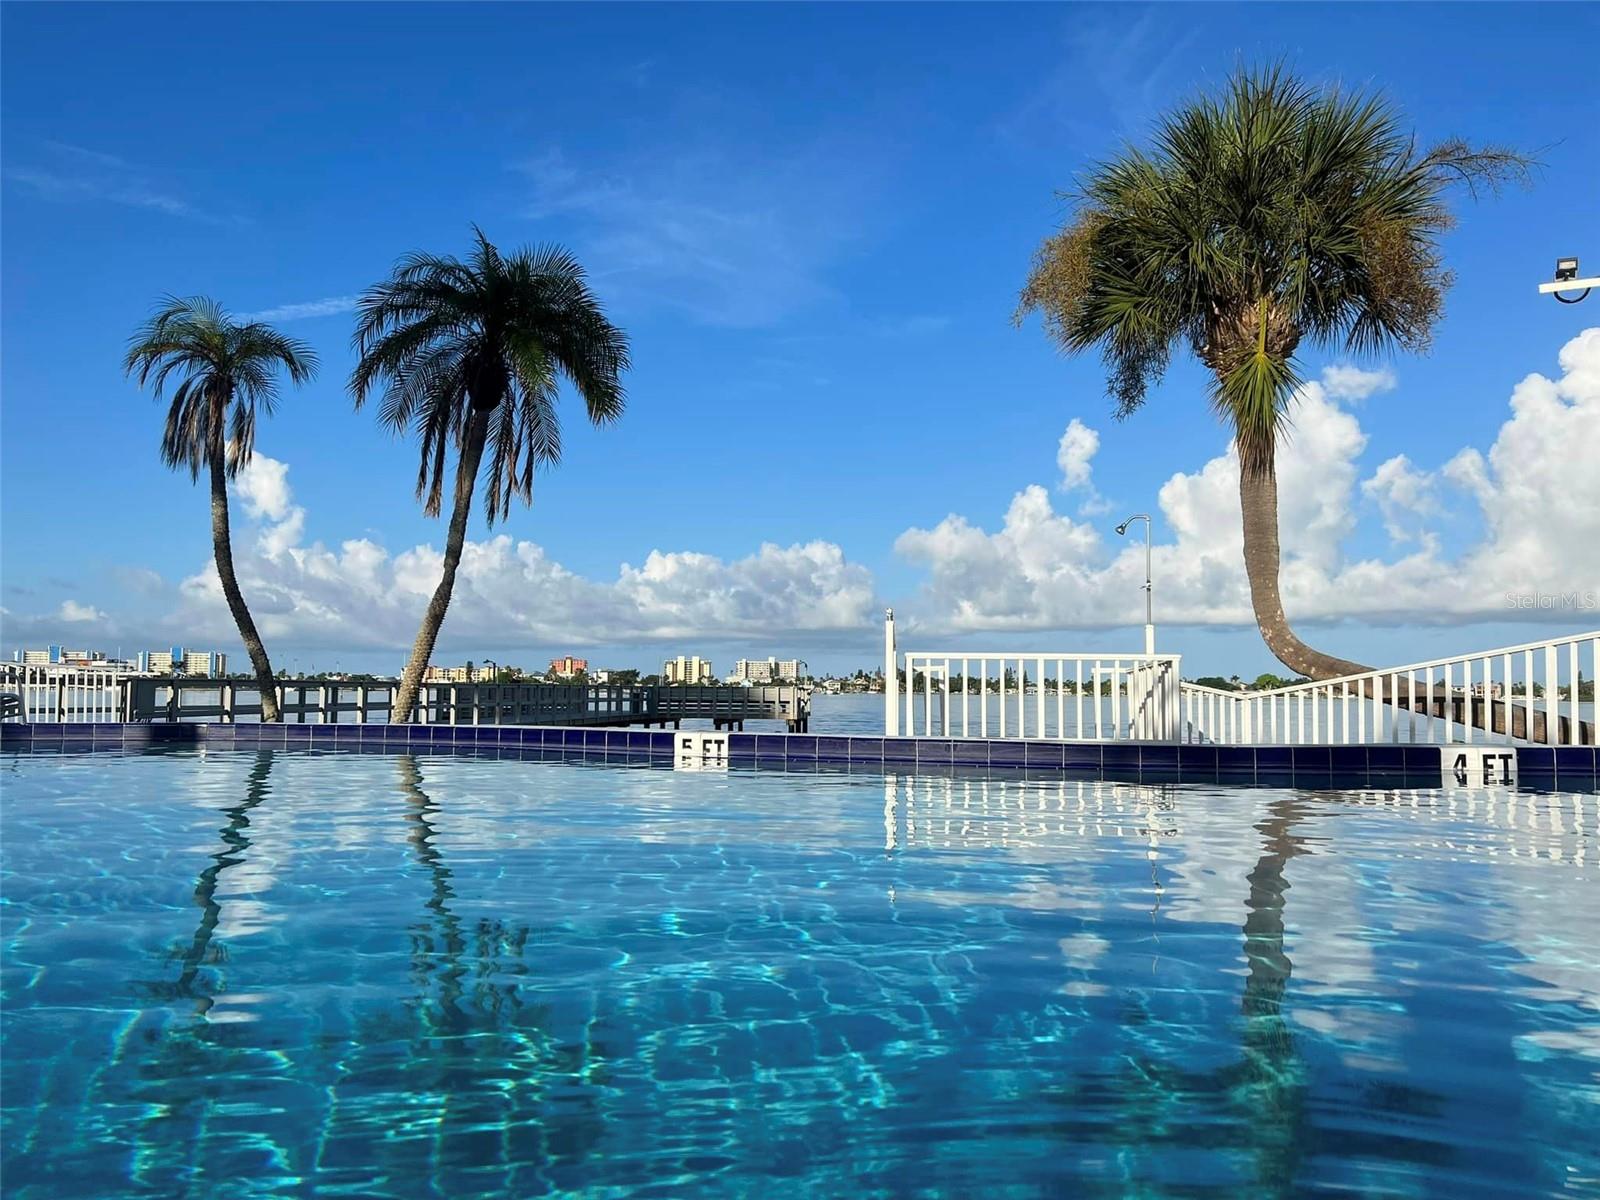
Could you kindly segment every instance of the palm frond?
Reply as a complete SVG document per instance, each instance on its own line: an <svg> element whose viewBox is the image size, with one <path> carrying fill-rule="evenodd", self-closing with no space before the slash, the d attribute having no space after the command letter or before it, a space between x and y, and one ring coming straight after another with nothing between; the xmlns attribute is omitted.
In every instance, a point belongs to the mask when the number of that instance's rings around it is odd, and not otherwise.
<svg viewBox="0 0 1600 1200"><path fill-rule="evenodd" d="M1476 148L1455 140L1421 151L1391 106L1377 94L1316 89L1281 66L1236 74L1218 94L1199 97L1163 119L1146 149L1131 149L1091 169L1074 195L1075 211L1065 225L1041 244L1023 289L1015 318L1041 314L1047 334L1068 353L1099 347L1118 416L1136 409L1165 369L1173 350L1186 344L1212 370L1215 406L1233 426L1243 454L1269 451L1298 380L1294 355L1302 339L1363 354L1426 346L1450 281L1439 240L1451 220L1445 192L1451 182L1462 181L1471 193L1526 179L1534 161L1503 146Z"/></svg>
<svg viewBox="0 0 1600 1200"><path fill-rule="evenodd" d="M167 295L132 336L124 360L125 373L161 400L169 383L178 382L169 406L161 443L161 460L174 469L187 468L194 478L211 461L220 461L230 477L249 461L253 452L257 408L270 416L276 406L280 369L297 385L310 381L318 367L315 353L303 343L282 336L263 323L237 324L218 303L207 297L180 298Z"/></svg>
<svg viewBox="0 0 1600 1200"><path fill-rule="evenodd" d="M389 278L369 288L360 301L354 341L359 357L349 383L358 409L376 392L382 393L379 418L396 431L411 429L418 438L417 494L431 516L442 506L447 447L460 450L474 411L489 412L485 492L488 521L506 517L512 498L530 502L535 469L559 460L558 380L564 376L582 401L589 419L599 425L619 417L625 400L620 378L629 366L627 339L605 316L575 257L560 247L544 246L504 254L474 225L472 252L467 260L413 252L400 260Z"/></svg>

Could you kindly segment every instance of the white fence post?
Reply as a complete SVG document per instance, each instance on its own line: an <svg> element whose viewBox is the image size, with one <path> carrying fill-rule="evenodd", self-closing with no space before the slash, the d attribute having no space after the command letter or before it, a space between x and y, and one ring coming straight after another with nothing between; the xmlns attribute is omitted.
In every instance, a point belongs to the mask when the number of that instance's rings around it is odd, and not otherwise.
<svg viewBox="0 0 1600 1200"><path fill-rule="evenodd" d="M898 681L898 658L893 609L885 609L885 673L884 677L885 699L885 736L899 736Z"/></svg>

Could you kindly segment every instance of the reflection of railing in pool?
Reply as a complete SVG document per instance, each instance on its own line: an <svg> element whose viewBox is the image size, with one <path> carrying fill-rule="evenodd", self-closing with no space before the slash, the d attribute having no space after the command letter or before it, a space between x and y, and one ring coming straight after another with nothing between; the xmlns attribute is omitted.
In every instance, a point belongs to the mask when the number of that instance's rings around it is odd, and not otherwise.
<svg viewBox="0 0 1600 1200"><path fill-rule="evenodd" d="M1130 838L1157 843L1184 834L1183 791L1173 785L1141 785L1088 780L1053 782L891 775L884 779L885 849L1036 849L1059 845L1064 838ZM1433 858L1448 860L1458 853L1468 862L1501 855L1513 859L1586 866L1597 857L1588 847L1600 840L1600 799L1589 793L1533 793L1464 789L1438 791L1365 789L1320 793L1315 799L1326 804L1325 815L1336 816L1345 808L1380 810L1387 816L1415 821L1420 827L1407 844ZM1475 827L1498 834L1494 841L1473 838Z"/></svg>
<svg viewBox="0 0 1600 1200"><path fill-rule="evenodd" d="M807 729L810 689L795 685L727 686L641 686L505 683L429 683L422 686L413 719L422 724L474 725L493 724L586 726L679 725L686 719L708 720L717 728L741 728L746 720L783 720L793 733ZM18 697L22 721L81 723L164 721L219 721L225 723L260 719L260 691L252 680L135 676L123 676L111 670L6 667L6 685ZM296 723L388 723L398 680L286 680L276 686L284 721Z"/></svg>

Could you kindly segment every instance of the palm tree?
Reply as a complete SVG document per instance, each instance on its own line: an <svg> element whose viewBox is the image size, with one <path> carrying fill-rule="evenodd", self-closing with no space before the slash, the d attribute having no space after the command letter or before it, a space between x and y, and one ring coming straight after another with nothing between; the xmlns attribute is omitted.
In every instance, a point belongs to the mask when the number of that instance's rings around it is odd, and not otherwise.
<svg viewBox="0 0 1600 1200"><path fill-rule="evenodd" d="M295 385L310 381L318 364L313 350L259 322L237 323L212 299L168 297L133 335L125 360L125 372L160 398L169 379L177 377L161 447L162 461L174 469L187 467L196 481L203 466L209 471L214 556L221 587L250 659L260 696L262 722L281 721L274 675L265 648L240 590L233 563L226 482L252 459L257 409L270 416L277 403L277 370L284 370Z"/></svg>
<svg viewBox="0 0 1600 1200"><path fill-rule="evenodd" d="M421 446L416 492L430 517L440 513L448 448L457 448L452 510L441 579L426 610L390 712L393 722L408 722L451 597L484 451L490 450L484 493L488 523L507 517L513 497L530 504L535 467L559 462L561 446L556 402L560 375L572 384L596 425L616 420L625 406L621 377L629 364L627 338L604 314L575 257L559 247L539 247L502 255L475 226L476 245L469 261L416 252L401 259L390 278L364 293L354 343L360 358L349 385L359 409L376 387L382 390L381 420L397 432L414 429Z"/></svg>
<svg viewBox="0 0 1600 1200"><path fill-rule="evenodd" d="M1089 170L1070 223L1042 243L1021 296L1017 318L1038 310L1051 337L1069 352L1100 349L1119 418L1134 412L1163 375L1175 347L1186 344L1211 373L1211 404L1232 430L1239 461L1245 562L1256 620L1269 649L1291 670L1317 679L1357 673L1366 668L1307 647L1289 627L1279 593L1278 500L1274 458L1300 378L1295 353L1303 341L1356 353L1426 349L1450 281L1438 240L1452 222L1444 192L1453 181L1475 190L1526 176L1532 163L1515 152L1452 140L1422 150L1381 97L1316 90L1278 69L1235 75L1218 98L1201 97L1160 122L1150 151L1132 149Z"/></svg>

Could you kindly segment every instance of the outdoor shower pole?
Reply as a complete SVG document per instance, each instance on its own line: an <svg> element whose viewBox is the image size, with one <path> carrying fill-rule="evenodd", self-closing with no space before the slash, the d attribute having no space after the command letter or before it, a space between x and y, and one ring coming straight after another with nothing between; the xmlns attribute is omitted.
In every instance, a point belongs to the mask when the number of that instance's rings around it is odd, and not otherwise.
<svg viewBox="0 0 1600 1200"><path fill-rule="evenodd" d="M1116 533L1120 536L1125 535L1128 527L1135 521L1142 520L1146 526L1146 566L1144 588L1146 595L1145 655L1155 654L1152 596L1152 573L1151 569L1152 551L1152 523L1149 514L1135 514L1116 527Z"/></svg>

